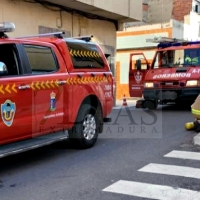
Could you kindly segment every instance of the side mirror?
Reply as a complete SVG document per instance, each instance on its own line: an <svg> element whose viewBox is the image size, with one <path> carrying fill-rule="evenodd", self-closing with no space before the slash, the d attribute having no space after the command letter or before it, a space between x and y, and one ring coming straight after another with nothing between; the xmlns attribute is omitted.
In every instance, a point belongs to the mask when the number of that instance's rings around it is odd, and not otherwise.
<svg viewBox="0 0 200 200"><path fill-rule="evenodd" d="M137 60L136 61L136 68L137 70L141 70L141 60L139 59Z"/></svg>
<svg viewBox="0 0 200 200"><path fill-rule="evenodd" d="M1 62L0 63L0 75L8 75L8 71L6 66L5 63Z"/></svg>

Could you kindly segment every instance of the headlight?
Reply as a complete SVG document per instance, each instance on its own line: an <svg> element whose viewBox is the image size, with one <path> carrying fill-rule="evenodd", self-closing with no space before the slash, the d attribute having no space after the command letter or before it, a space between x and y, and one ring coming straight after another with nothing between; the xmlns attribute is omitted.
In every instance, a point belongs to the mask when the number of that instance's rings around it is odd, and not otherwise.
<svg viewBox="0 0 200 200"><path fill-rule="evenodd" d="M144 87L149 88L154 87L154 83L152 82L146 82L144 85Z"/></svg>
<svg viewBox="0 0 200 200"><path fill-rule="evenodd" d="M197 86L198 85L198 81L196 80L189 80L191 81L187 81L186 86Z"/></svg>

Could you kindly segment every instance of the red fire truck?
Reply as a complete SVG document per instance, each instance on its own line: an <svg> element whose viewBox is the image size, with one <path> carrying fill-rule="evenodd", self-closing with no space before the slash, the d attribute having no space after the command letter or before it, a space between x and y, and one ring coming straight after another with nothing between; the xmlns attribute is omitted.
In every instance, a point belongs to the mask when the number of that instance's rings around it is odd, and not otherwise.
<svg viewBox="0 0 200 200"><path fill-rule="evenodd" d="M130 95L133 97L143 97L144 100L140 102L146 107L150 109L156 109L159 104L165 104L171 102L175 103L192 102L196 99L197 95L200 94L200 41L187 41L170 38L161 38L154 40L154 41L159 43L154 57L150 65L143 53L134 53L130 55L129 87Z"/></svg>
<svg viewBox="0 0 200 200"><path fill-rule="evenodd" d="M1 113L0 122L0 158L6 156L36 148L59 141L67 139L78 148L89 148L93 146L98 138L98 134L103 132L103 123L112 120L107 116L111 113L113 106L113 91L114 89L113 76L105 56L98 44L90 41L92 37L70 38L63 38L63 33L59 32L18 38L9 38L5 32L13 31L15 27L13 23L0 23L0 109Z"/></svg>

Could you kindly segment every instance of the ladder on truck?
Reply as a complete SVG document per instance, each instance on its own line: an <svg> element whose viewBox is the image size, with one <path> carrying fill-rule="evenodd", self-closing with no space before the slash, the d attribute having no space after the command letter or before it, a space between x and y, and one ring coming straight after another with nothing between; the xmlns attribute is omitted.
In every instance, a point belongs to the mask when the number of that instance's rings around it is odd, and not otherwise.
<svg viewBox="0 0 200 200"><path fill-rule="evenodd" d="M165 48L171 46L176 46L187 45L189 41L184 39L180 39L167 37L153 37L155 38L150 38L146 39L146 42L156 43L160 43L156 46L159 48Z"/></svg>
<svg viewBox="0 0 200 200"><path fill-rule="evenodd" d="M172 42L170 43L179 42L188 42L188 40L182 39L173 38L167 37L153 37L155 38L150 38L146 39L146 42L159 43L169 43Z"/></svg>

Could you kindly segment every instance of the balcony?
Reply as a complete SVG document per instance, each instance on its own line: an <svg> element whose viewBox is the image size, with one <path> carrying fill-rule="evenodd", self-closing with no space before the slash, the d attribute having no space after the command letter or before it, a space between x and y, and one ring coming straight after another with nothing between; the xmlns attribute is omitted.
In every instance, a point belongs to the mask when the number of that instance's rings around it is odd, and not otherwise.
<svg viewBox="0 0 200 200"><path fill-rule="evenodd" d="M81 14L88 13L93 15L90 17L100 16L100 17L115 21L122 23L124 22L128 22L141 21L142 19L142 0L136 0L138 1L132 0L47 0L47 1L64 7L69 8L69 12L73 11L73 9L75 13L79 13L76 11L80 11L83 13Z"/></svg>

